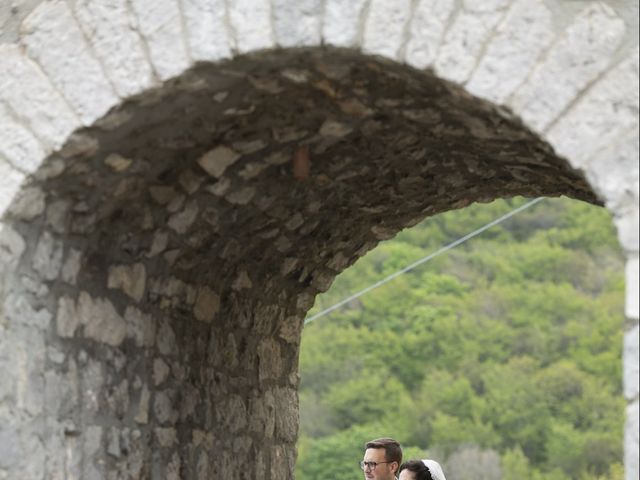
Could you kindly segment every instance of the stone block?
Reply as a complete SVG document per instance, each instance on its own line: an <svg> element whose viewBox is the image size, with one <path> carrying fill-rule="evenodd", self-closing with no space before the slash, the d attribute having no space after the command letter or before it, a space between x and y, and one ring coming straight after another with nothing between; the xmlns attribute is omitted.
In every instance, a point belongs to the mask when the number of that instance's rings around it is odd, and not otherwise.
<svg viewBox="0 0 640 480"><path fill-rule="evenodd" d="M208 287L202 287L198 292L194 308L194 315L197 320L210 323L215 317L220 307L220 298L218 294Z"/></svg>
<svg viewBox="0 0 640 480"><path fill-rule="evenodd" d="M639 260L637 252L636 254L629 254L627 260L625 269L626 291L625 314L628 319L638 321L640 317L639 298L640 293L639 278Z"/></svg>
<svg viewBox="0 0 640 480"><path fill-rule="evenodd" d="M24 55L16 45L0 45L0 98L6 102L13 111L17 112L24 123L43 143L48 150L59 147L66 139L74 129L80 126L80 120L35 62Z"/></svg>
<svg viewBox="0 0 640 480"><path fill-rule="evenodd" d="M505 18L497 27L493 37L487 46L484 54L465 87L473 94L485 98L497 103L503 103L527 77L543 52L547 50L555 36L552 13L543 0L517 0L511 7Z"/></svg>
<svg viewBox="0 0 640 480"><path fill-rule="evenodd" d="M24 239L9 225L0 223L0 262L2 265L3 270L13 269L18 263L25 250L26 246Z"/></svg>
<svg viewBox="0 0 640 480"><path fill-rule="evenodd" d="M282 374L283 364L280 346L278 342L270 338L266 338L260 342L257 351L259 362L259 379L261 383L270 379L278 379Z"/></svg>
<svg viewBox="0 0 640 480"><path fill-rule="evenodd" d="M77 276L79 272L81 265L82 256L82 252L72 248L69 251L62 267L61 276L64 281L72 285L76 285Z"/></svg>
<svg viewBox="0 0 640 480"><path fill-rule="evenodd" d="M511 0L494 0L486 2L465 1L462 9L456 16L452 24L446 32L436 60L434 66L438 75L458 83L463 83L468 80L482 52L483 46L491 37L494 29L502 19Z"/></svg>
<svg viewBox="0 0 640 480"><path fill-rule="evenodd" d="M621 214L614 217L614 223L616 226L620 243L623 249L627 252L634 254L640 251L639 244L639 215L640 211L637 205L632 205L626 210L620 213Z"/></svg>
<svg viewBox="0 0 640 480"><path fill-rule="evenodd" d="M156 344L159 352L164 355L171 355L176 353L177 349L176 339L175 334L168 320L166 319L162 319L159 326L158 331L156 338Z"/></svg>
<svg viewBox="0 0 640 480"><path fill-rule="evenodd" d="M321 23L323 2L320 0L300 0L293 2L289 0L272 0L272 13L275 38L278 45L282 47L319 46L321 42Z"/></svg>
<svg viewBox="0 0 640 480"><path fill-rule="evenodd" d="M636 48L618 65L593 84L561 118L552 126L547 135L547 139L559 154L568 158L575 168L586 168L590 160L595 157L597 161L606 156L607 165L612 165L613 159L607 148L620 142L620 136L630 131L638 128L639 90L639 50ZM571 88L575 90L576 83L583 84L583 80L562 79L560 76L547 97L547 87L540 86L536 94L539 98L531 101L543 112L543 102L551 103L563 92L554 92L565 82L570 82ZM520 102L524 97L516 96L513 102ZM598 58L599 64L605 63L608 59ZM579 73L568 70L567 75ZM544 125L543 121L537 121L537 125ZM632 140L637 145L638 137ZM559 70L556 75L562 75Z"/></svg>
<svg viewBox="0 0 640 480"><path fill-rule="evenodd" d="M191 57L197 61L215 61L232 56L232 43L226 17L226 6L224 0L181 0L182 9L184 17L187 38L189 43Z"/></svg>
<svg viewBox="0 0 640 480"><path fill-rule="evenodd" d="M25 179L25 174L17 170L0 154L0 215L9 207Z"/></svg>
<svg viewBox="0 0 640 480"><path fill-rule="evenodd" d="M210 175L216 178L220 178L226 169L234 163L240 158L240 154L225 146L218 146L205 154L198 160L198 164Z"/></svg>
<svg viewBox="0 0 640 480"><path fill-rule="evenodd" d="M231 434L236 434L241 431L244 430L247 425L247 408L245 403L240 395L230 395L222 401L216 411L216 414L221 425Z"/></svg>
<svg viewBox="0 0 640 480"><path fill-rule="evenodd" d="M640 333L638 323L634 327L626 331L624 335L623 366L623 377L624 395L629 400L637 399L639 394L639 380L640 370L639 366L640 362L639 351L639 337Z"/></svg>
<svg viewBox="0 0 640 480"><path fill-rule="evenodd" d="M27 174L34 172L41 162L45 155L44 150L40 142L32 133L16 120L7 108L0 104L0 156L6 159L16 169Z"/></svg>
<svg viewBox="0 0 640 480"><path fill-rule="evenodd" d="M142 262L130 265L117 265L109 267L107 288L119 289L136 301L140 302L144 296L146 284L146 270Z"/></svg>
<svg viewBox="0 0 640 480"><path fill-rule="evenodd" d="M147 424L149 420L149 412L150 396L151 398L150 392L147 386L143 385L138 403L137 412L134 421L139 424Z"/></svg>
<svg viewBox="0 0 640 480"><path fill-rule="evenodd" d="M632 128L615 141L611 143L603 150L599 150L585 165L586 177L593 189L604 202L609 210L618 215L623 215L630 205L637 205L640 194L638 190L639 184L639 132L638 128ZM608 136L607 132L602 134Z"/></svg>
<svg viewBox="0 0 640 480"><path fill-rule="evenodd" d="M251 51L271 48L275 46L274 35L271 20L271 6L269 0L237 0L228 3L228 11L229 19L235 38L235 49L240 53L246 53Z"/></svg>
<svg viewBox="0 0 640 480"><path fill-rule="evenodd" d="M367 17L363 35L362 48L365 53L380 55L392 59L398 59L405 41L406 28L412 13L412 0L396 0L391 2L384 0L371 0Z"/></svg>
<svg viewBox="0 0 640 480"><path fill-rule="evenodd" d="M137 346L142 347L152 347L155 342L156 324L151 315L146 314L134 307L128 306L125 311L124 318L127 324L127 336L133 339Z"/></svg>
<svg viewBox="0 0 640 480"><path fill-rule="evenodd" d="M104 67L104 71L119 95L124 98L140 92L152 86L154 82L153 72L139 35L131 27L135 22L126 0L106 0L98 2L87 0L77 0L73 6L76 16L85 35L92 46L93 51Z"/></svg>
<svg viewBox="0 0 640 480"><path fill-rule="evenodd" d="M62 1L53 1L40 4L25 20L22 27L22 41L26 48L27 54L37 62L78 115L85 125L93 123L119 100L109 82L104 75L102 66L95 58L67 3Z"/></svg>
<svg viewBox="0 0 640 480"><path fill-rule="evenodd" d="M77 313L75 301L71 298L67 297L60 297L58 300L58 308L56 318L56 327L58 336L66 338L73 337L77 328L78 328L81 323Z"/></svg>
<svg viewBox="0 0 640 480"><path fill-rule="evenodd" d="M127 328L126 323L123 318L119 315L109 300L101 298L94 299L86 292L81 292L78 300L77 311L84 326L84 333L85 337L113 346L117 346L121 344L125 337Z"/></svg>
<svg viewBox="0 0 640 480"><path fill-rule="evenodd" d="M137 28L147 45L151 61L155 71L161 80L167 80L180 74L190 66L191 62L188 52L184 32L182 26L182 15L179 7L178 0L131 0L131 4L137 20Z"/></svg>
<svg viewBox="0 0 640 480"><path fill-rule="evenodd" d="M32 220L44 212L45 206L45 195L43 190L38 187L25 187L19 191L13 201L9 210L10 211L10 215L18 219L30 221Z"/></svg>
<svg viewBox="0 0 640 480"><path fill-rule="evenodd" d="M637 480L640 473L639 445L639 405L637 397L633 402L628 405L626 411L626 419L624 441L624 456L625 480Z"/></svg>
<svg viewBox="0 0 640 480"><path fill-rule="evenodd" d="M276 416L275 421L275 434L276 438L290 442L295 442L298 429L298 396L296 391L291 388L276 388L274 394Z"/></svg>
<svg viewBox="0 0 640 480"><path fill-rule="evenodd" d="M446 29L450 18L454 11L456 5L454 0L419 0L414 10L409 29L409 37L405 49L405 61L413 67L421 69L428 67L435 61Z"/></svg>
<svg viewBox="0 0 640 480"><path fill-rule="evenodd" d="M509 102L515 112L520 115L531 128L539 132L544 131L590 82L606 70L613 54L621 44L625 34L624 21L618 17L613 9L600 1L586 7L554 44L523 85L518 90Z"/></svg>
<svg viewBox="0 0 640 480"><path fill-rule="evenodd" d="M360 40L360 36L363 26L362 13L367 0L325 0L324 15L322 25L322 31L323 43L338 47L355 47Z"/></svg>
<svg viewBox="0 0 640 480"><path fill-rule="evenodd" d="M184 209L172 215L167 222L168 226L179 234L183 234L187 232L190 227L196 219L199 212L199 208L196 201L191 201L186 204Z"/></svg>
<svg viewBox="0 0 640 480"><path fill-rule="evenodd" d="M38 241L32 260L32 268L41 275L43 279L51 281L58 277L62 265L63 253L63 245L61 241L53 237L49 232L45 231Z"/></svg>

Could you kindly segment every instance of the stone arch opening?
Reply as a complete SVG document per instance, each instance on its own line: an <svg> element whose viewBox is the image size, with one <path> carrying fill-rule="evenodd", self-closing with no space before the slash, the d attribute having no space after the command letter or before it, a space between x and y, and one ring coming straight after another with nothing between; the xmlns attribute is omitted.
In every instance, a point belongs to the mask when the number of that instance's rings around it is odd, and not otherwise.
<svg viewBox="0 0 640 480"><path fill-rule="evenodd" d="M51 155L23 188L6 215L2 241L4 306L0 354L17 358L15 370L2 372L6 382L0 435L16 436L0 465L10 479L17 471L28 478L209 478L272 479L292 478L297 427L297 362L301 323L316 294L327 289L336 275L380 241L432 214L499 197L564 195L599 204L586 181L514 116L433 75L348 50L316 48L251 54L218 65L200 64L161 87L130 99L90 127L75 133L60 151Z"/></svg>

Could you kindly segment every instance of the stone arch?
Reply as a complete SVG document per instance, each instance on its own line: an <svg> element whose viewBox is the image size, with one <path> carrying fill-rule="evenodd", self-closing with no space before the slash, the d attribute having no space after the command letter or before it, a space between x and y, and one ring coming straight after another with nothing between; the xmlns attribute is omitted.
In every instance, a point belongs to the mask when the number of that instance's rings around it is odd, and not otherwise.
<svg viewBox="0 0 640 480"><path fill-rule="evenodd" d="M315 1L117 1L45 1L22 21L18 45L0 46L0 118L3 226L3 332L0 362L7 387L2 396L3 436L10 462L0 466L6 475L103 477L109 475L173 478L290 478L293 466L296 427L296 365L300 323L316 292L326 289L335 275L380 240L430 214L503 195L566 195L605 205L613 211L628 260L628 331L625 338L625 394L629 401L625 461L628 478L637 477L637 396L638 51L618 10L598 1L559 17L545 2L497 1L470 7L453 2ZM521 123L510 111L475 98L446 79L464 84L468 91L506 105L527 123ZM420 73L396 62L434 70ZM313 48L321 43L347 49Z"/></svg>

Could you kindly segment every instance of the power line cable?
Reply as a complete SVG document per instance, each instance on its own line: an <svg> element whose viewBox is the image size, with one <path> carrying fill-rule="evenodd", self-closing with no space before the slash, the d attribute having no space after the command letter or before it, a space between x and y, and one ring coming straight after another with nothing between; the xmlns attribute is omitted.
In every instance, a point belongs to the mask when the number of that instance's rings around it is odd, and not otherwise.
<svg viewBox="0 0 640 480"><path fill-rule="evenodd" d="M352 295L312 316L305 319L304 326L317 319L330 313L344 305L385 284L403 274L408 272L476 236L494 226L508 219L526 209L538 203L544 199L543 197L538 197L490 222L470 233L454 241L434 252L418 260L361 290Z"/></svg>

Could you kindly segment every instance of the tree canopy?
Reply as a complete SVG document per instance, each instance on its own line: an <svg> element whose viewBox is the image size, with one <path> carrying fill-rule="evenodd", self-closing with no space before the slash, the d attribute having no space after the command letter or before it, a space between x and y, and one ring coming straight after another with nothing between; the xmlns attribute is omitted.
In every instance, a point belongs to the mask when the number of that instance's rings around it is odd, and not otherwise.
<svg viewBox="0 0 640 480"><path fill-rule="evenodd" d="M301 351L301 421L297 473L298 480L336 480L360 478L358 466L365 440L388 435L397 438L405 448L405 459L429 455L442 463L449 480L551 480L622 479L622 442L624 403L621 391L621 359L624 293L624 263L607 210L567 199L546 199L514 217L305 327ZM311 315L494 219L526 201L520 198L475 205L431 218L379 246L338 277L330 290L318 297Z"/></svg>

